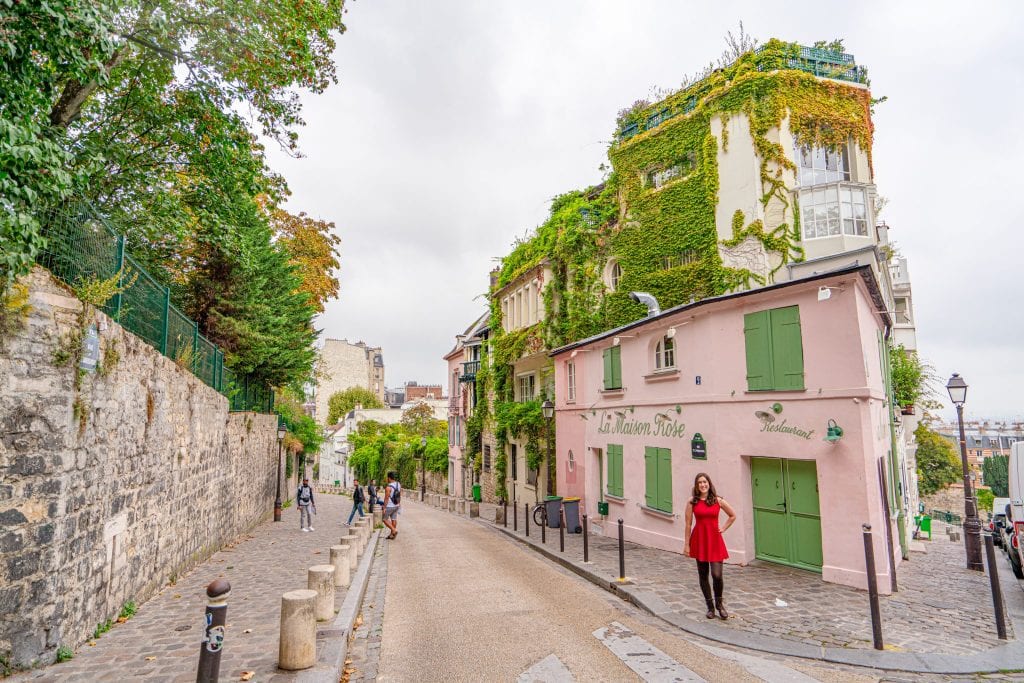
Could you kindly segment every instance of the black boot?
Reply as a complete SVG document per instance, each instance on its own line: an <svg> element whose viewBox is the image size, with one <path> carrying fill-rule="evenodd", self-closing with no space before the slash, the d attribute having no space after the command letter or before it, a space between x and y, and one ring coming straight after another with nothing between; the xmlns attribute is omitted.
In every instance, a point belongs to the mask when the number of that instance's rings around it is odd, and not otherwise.
<svg viewBox="0 0 1024 683"><path fill-rule="evenodd" d="M723 599L720 597L715 599L715 606L717 609L720 617L724 620L728 619L729 615L724 605ZM708 612L709 618L713 618L714 615L713 610Z"/></svg>
<svg viewBox="0 0 1024 683"><path fill-rule="evenodd" d="M715 616L715 606L711 599L707 599L706 602L708 610L705 616L709 619L713 619Z"/></svg>

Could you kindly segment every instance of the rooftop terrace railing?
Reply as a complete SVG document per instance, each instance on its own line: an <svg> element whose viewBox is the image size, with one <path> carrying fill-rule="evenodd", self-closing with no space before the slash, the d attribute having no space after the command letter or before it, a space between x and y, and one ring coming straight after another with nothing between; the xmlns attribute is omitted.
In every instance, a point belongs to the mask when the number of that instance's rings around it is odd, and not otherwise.
<svg viewBox="0 0 1024 683"><path fill-rule="evenodd" d="M223 351L201 334L198 325L172 303L170 290L155 279L127 252L125 235L118 234L87 201L73 201L62 205L43 216L43 231L48 246L39 254L37 261L59 279L73 287L92 278L106 280L120 273L123 290L103 305L102 310L117 322L163 354L189 369L205 383L228 397L231 411L273 412L273 392L269 386L245 376L238 376L225 365Z"/></svg>

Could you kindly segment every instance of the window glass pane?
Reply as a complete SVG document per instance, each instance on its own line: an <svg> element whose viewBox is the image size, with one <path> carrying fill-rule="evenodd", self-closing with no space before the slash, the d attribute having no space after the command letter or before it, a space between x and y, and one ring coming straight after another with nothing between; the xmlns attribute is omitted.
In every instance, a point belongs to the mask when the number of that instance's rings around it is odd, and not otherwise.
<svg viewBox="0 0 1024 683"><path fill-rule="evenodd" d="M868 236L868 226L866 220L857 220L857 234L863 236Z"/></svg>
<svg viewBox="0 0 1024 683"><path fill-rule="evenodd" d="M814 185L822 184L827 182L827 177L825 171L821 170L815 169L814 174Z"/></svg>
<svg viewBox="0 0 1024 683"><path fill-rule="evenodd" d="M826 201L834 203L838 201L838 191L836 186L826 188L825 193Z"/></svg>
<svg viewBox="0 0 1024 683"><path fill-rule="evenodd" d="M813 151L813 164L815 169L824 169L826 166L826 152L824 148L816 147Z"/></svg>
<svg viewBox="0 0 1024 683"><path fill-rule="evenodd" d="M854 220L848 218L843 219L844 233L848 235L852 235L856 234L855 231Z"/></svg>

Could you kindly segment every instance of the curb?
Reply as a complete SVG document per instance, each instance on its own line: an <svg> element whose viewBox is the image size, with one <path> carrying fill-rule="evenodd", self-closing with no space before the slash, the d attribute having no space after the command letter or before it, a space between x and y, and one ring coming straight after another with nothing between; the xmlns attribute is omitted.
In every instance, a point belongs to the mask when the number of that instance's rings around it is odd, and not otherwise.
<svg viewBox="0 0 1024 683"><path fill-rule="evenodd" d="M367 587L369 575L372 568L373 558L379 538L380 530L374 530L364 550L363 555L338 614L331 623L317 628L317 661L313 668L296 673L294 680L304 683L338 683L347 653L349 636L356 618L360 611Z"/></svg>
<svg viewBox="0 0 1024 683"><path fill-rule="evenodd" d="M820 647L720 626L713 622L703 623L683 617L673 610L655 593L627 584L619 584L616 579L598 574L587 565L535 544L511 531L486 520L474 520L483 526L505 535L648 613L690 634L728 645L775 654L881 670L938 674L977 674L1024 670L1024 642L1018 640L975 654L962 656L933 653L917 653Z"/></svg>

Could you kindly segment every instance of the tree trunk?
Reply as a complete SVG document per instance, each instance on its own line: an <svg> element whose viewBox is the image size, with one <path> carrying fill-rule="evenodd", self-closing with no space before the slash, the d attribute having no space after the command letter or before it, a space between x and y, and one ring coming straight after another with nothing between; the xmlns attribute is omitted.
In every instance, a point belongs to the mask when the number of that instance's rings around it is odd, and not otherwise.
<svg viewBox="0 0 1024 683"><path fill-rule="evenodd" d="M51 110L50 121L53 126L65 128L79 115L84 104L99 86L98 80L92 80L84 84L77 80L71 80L66 85L60 97ZM114 52L110 59L104 65L104 74L109 74L128 57L129 49L127 44Z"/></svg>

